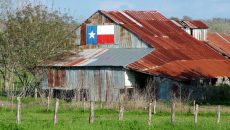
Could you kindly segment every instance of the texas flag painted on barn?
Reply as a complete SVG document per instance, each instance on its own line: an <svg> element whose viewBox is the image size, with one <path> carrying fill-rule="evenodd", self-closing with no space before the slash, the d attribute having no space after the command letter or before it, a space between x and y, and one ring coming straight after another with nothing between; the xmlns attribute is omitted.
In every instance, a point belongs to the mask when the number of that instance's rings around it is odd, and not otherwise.
<svg viewBox="0 0 230 130"><path fill-rule="evenodd" d="M86 27L86 43L89 44L114 44L114 25L105 25L91 26L91 25Z"/></svg>

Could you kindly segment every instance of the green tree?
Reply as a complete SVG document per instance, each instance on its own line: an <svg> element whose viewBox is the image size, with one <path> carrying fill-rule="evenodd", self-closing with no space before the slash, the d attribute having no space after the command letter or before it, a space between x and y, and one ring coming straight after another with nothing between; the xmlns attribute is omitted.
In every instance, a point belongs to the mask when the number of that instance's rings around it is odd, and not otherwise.
<svg viewBox="0 0 230 130"><path fill-rule="evenodd" d="M2 68L8 70L14 74L21 82L23 87L26 88L36 85L38 82L37 76L38 72L37 65L55 56L63 53L68 51L73 48L73 44L75 40L75 34L73 30L76 27L70 23L74 20L66 14L62 14L57 11L51 11L46 7L42 5L38 5L34 6L28 3L24 8L16 10L14 13L7 14L7 19L5 22L6 29L1 33L0 38L1 43L0 46L0 60L2 64Z"/></svg>
<svg viewBox="0 0 230 130"><path fill-rule="evenodd" d="M206 21L207 25L208 23L209 29L211 32L217 32L222 33L222 32L227 34L230 35L230 19L220 18L215 18L207 20Z"/></svg>

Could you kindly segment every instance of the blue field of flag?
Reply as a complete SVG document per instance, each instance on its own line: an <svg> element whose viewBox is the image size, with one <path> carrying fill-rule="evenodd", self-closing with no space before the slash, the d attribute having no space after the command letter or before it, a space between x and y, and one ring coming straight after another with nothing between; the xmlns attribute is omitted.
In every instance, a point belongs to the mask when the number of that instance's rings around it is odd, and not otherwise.
<svg viewBox="0 0 230 130"><path fill-rule="evenodd" d="M87 26L86 29L86 43L89 44L97 44L97 26Z"/></svg>

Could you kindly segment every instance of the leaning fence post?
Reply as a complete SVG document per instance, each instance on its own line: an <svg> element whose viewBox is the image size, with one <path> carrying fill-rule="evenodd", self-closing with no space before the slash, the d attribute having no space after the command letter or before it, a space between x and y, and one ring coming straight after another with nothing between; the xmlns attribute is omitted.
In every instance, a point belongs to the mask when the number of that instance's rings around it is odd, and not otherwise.
<svg viewBox="0 0 230 130"><path fill-rule="evenodd" d="M148 125L150 126L151 125L152 113L152 103L149 103L149 107L148 120Z"/></svg>
<svg viewBox="0 0 230 130"><path fill-rule="evenodd" d="M156 114L156 99L154 100L153 109L153 113Z"/></svg>
<svg viewBox="0 0 230 130"><path fill-rule="evenodd" d="M175 122L175 104L173 100L171 108L171 123L174 124Z"/></svg>
<svg viewBox="0 0 230 130"><path fill-rule="evenodd" d="M196 125L198 121L198 104L196 104L195 107L194 120L194 121Z"/></svg>
<svg viewBox="0 0 230 130"><path fill-rule="evenodd" d="M58 122L58 114L57 116L58 112L59 104L59 100L60 99L56 98L55 106L54 117L54 124L57 124Z"/></svg>
<svg viewBox="0 0 230 130"><path fill-rule="evenodd" d="M21 97L17 97L17 110L16 119L16 123L19 124L21 123Z"/></svg>
<svg viewBox="0 0 230 130"><path fill-rule="evenodd" d="M220 123L220 105L218 105L217 108L217 123Z"/></svg>
<svg viewBox="0 0 230 130"><path fill-rule="evenodd" d="M90 101L90 109L89 122L90 124L94 122L94 102L92 101Z"/></svg>

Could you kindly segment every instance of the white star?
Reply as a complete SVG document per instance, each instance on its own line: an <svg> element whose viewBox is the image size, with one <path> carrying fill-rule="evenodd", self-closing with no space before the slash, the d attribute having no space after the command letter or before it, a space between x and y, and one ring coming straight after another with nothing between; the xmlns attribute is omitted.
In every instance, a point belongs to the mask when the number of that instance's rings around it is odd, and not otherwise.
<svg viewBox="0 0 230 130"><path fill-rule="evenodd" d="M89 37L90 39L93 38L94 40L95 34L92 30L90 33L87 33L91 36Z"/></svg>

